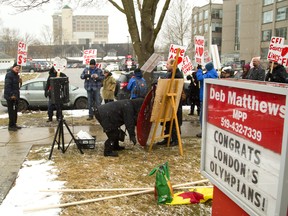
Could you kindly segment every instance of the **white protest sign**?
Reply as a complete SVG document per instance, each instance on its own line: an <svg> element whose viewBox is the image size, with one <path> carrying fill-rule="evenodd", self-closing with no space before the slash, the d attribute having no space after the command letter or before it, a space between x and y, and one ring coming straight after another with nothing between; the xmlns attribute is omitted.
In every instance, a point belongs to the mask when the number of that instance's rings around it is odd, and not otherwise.
<svg viewBox="0 0 288 216"><path fill-rule="evenodd" d="M212 58L211 60L211 56L208 50L205 50L204 53L204 59L205 63L211 62Z"/></svg>
<svg viewBox="0 0 288 216"><path fill-rule="evenodd" d="M65 70L67 65L67 60L63 58L62 60L60 57L55 57L54 62L53 60L53 65L54 69L58 72L61 72Z"/></svg>
<svg viewBox="0 0 288 216"><path fill-rule="evenodd" d="M24 42L20 41L18 42L17 57L17 64L23 66L25 66L27 61L27 46Z"/></svg>
<svg viewBox="0 0 288 216"><path fill-rule="evenodd" d="M179 55L178 58L178 67L181 68L183 63L184 57L186 51L186 47L178 45L172 44L170 46L169 52L168 59L175 59L177 54L177 50L180 49Z"/></svg>
<svg viewBox="0 0 288 216"><path fill-rule="evenodd" d="M273 36L270 41L270 43L267 58L268 61L272 61L277 62L281 64L282 58L282 56L281 55L285 39L281 37L277 37Z"/></svg>
<svg viewBox="0 0 288 216"><path fill-rule="evenodd" d="M96 61L97 55L97 49L86 49L88 50L84 50L83 53L83 64L88 65L90 64L90 60L93 59L95 59Z"/></svg>
<svg viewBox="0 0 288 216"><path fill-rule="evenodd" d="M201 64L201 65L204 64L204 49L205 41L204 36L195 36L194 38L195 50L195 54L194 58L196 63Z"/></svg>
<svg viewBox="0 0 288 216"><path fill-rule="evenodd" d="M192 71L193 70L193 66L189 57L187 56L185 56L184 59L182 67L182 70L184 74L188 74L187 73Z"/></svg>
<svg viewBox="0 0 288 216"><path fill-rule="evenodd" d="M218 47L217 45L211 45L211 51L214 67L217 69L221 69L221 64L219 56Z"/></svg>

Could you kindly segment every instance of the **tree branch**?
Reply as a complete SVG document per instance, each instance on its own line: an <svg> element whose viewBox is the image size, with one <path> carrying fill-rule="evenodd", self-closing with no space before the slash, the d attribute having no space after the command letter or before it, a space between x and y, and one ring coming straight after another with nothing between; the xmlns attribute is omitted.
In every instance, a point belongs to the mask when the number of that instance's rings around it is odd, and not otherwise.
<svg viewBox="0 0 288 216"><path fill-rule="evenodd" d="M116 2L112 0L108 0L111 4L121 12L125 14L125 13L124 9L119 6Z"/></svg>

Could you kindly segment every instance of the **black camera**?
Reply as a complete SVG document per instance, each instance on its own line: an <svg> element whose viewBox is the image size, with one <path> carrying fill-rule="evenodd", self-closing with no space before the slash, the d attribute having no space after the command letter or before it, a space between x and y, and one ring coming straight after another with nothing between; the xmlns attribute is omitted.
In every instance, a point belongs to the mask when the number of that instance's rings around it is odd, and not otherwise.
<svg viewBox="0 0 288 216"><path fill-rule="evenodd" d="M51 102L54 104L59 104L61 105L69 102L69 82L68 77L52 77L50 78L51 94Z"/></svg>

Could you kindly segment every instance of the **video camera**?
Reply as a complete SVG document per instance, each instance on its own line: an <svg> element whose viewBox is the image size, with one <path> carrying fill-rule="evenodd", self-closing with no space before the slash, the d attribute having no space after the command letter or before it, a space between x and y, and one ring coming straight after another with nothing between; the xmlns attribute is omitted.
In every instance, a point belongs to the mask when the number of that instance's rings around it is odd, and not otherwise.
<svg viewBox="0 0 288 216"><path fill-rule="evenodd" d="M54 104L58 104L62 105L69 102L69 82L68 77L52 77L50 78L51 94L51 102Z"/></svg>

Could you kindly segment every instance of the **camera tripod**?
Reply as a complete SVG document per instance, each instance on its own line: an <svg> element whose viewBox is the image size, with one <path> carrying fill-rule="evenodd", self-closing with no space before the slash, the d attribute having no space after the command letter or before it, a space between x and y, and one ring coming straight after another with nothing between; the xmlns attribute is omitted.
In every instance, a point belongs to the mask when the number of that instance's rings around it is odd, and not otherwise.
<svg viewBox="0 0 288 216"><path fill-rule="evenodd" d="M60 117L57 129L55 134L54 137L50 152L49 159L50 160L52 156L53 151L55 143L59 144L58 145L58 149L61 149L62 153L65 153L70 145L72 141L74 141L81 154L85 154L84 153L81 148L79 142L74 136L69 127L64 119L62 114L62 110L60 110ZM63 126L64 124L70 134L72 138L70 141L67 146L65 146L64 139L64 130Z"/></svg>

